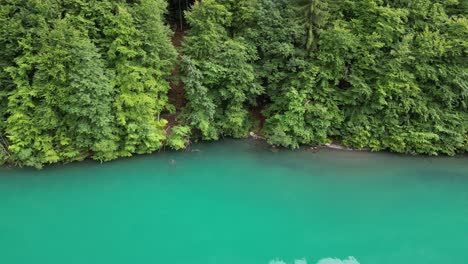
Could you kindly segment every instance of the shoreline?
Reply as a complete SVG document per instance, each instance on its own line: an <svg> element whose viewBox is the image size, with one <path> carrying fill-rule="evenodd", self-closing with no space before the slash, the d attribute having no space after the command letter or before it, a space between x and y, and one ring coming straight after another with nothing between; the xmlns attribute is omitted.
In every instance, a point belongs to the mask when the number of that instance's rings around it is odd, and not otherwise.
<svg viewBox="0 0 468 264"><path fill-rule="evenodd" d="M121 157L110 161L102 162L88 158L78 161L66 162L60 163L44 164L43 168L38 169L30 166L18 166L6 163L7 164L0 165L0 170L28 169L39 170L53 166L62 165L76 164L87 161L91 161L103 164L126 160L141 156L152 155L160 153L171 153L184 152L194 154L202 151L197 148L192 148L192 146L199 144L208 144L219 143L225 140L232 141L243 141L253 145L261 143L265 149L271 152L278 153L285 151L293 152L298 151L306 151L316 153L323 150L346 153L359 157L359 154L379 154L394 155L406 158L413 158L417 157L424 158L468 158L468 153L459 153L453 156L445 155L435 155L413 154L392 152L386 150L374 151L368 148L362 149L347 148L338 142L329 143L324 145L303 145L296 149L291 149L268 144L267 139L252 132L250 132L248 137L237 139L228 137L213 141L197 141L193 142L184 149L179 150L175 150L168 148L165 146L158 150L151 153L141 154L135 154L129 157Z"/></svg>
<svg viewBox="0 0 468 264"><path fill-rule="evenodd" d="M404 153L394 152L387 150L382 150L374 151L370 148L366 147L362 149L350 148L343 145L337 141L336 141L322 145L301 145L298 149L306 149L315 151L322 149L340 151L352 153L384 153L402 156L411 157L445 157L449 158L454 157L467 156L468 152L458 153L452 156L446 154L430 155L426 154L410 153ZM295 151L295 149L289 149L284 147L273 145L268 144L266 138L257 134L250 132L248 137L244 138L248 140L261 141L271 147L271 149L275 149L275 153L285 149Z"/></svg>

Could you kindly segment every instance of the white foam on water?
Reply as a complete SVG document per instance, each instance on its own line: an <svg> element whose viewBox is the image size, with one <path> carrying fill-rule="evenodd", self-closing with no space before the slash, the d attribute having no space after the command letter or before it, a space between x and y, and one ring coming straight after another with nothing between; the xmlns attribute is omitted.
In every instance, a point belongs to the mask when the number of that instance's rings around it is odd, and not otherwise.
<svg viewBox="0 0 468 264"><path fill-rule="evenodd" d="M272 260L268 263L271 264L287 264L283 261L278 259L274 260Z"/></svg>
<svg viewBox="0 0 468 264"><path fill-rule="evenodd" d="M361 264L353 257L348 257L348 259L342 260L338 259L328 258L320 260L317 264Z"/></svg>
<svg viewBox="0 0 468 264"><path fill-rule="evenodd" d="M322 259L316 264L361 264L353 257L348 257L348 259L340 260L342 259L332 258L328 258ZM271 264L288 264L282 260L276 259L277 260L272 260L268 263ZM294 261L294 264L307 264L307 263L306 259L298 259Z"/></svg>
<svg viewBox="0 0 468 264"><path fill-rule="evenodd" d="M298 259L300 260L296 260L295 259L294 264L307 264L307 263L306 259Z"/></svg>

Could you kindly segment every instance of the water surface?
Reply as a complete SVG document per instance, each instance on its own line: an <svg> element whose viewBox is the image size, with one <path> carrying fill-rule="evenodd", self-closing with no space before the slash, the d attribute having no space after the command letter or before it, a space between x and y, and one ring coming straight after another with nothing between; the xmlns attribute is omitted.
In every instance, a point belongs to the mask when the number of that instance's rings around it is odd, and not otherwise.
<svg viewBox="0 0 468 264"><path fill-rule="evenodd" d="M316 153L310 150L273 152L263 144L250 141L227 140L216 143L194 145L191 151L159 153L101 164L92 161L49 167L40 171L29 169L0 169L0 263L11 264L132 264L136 263L175 264L267 264L274 260L281 260L288 264L301 259L314 264L325 258L347 259L351 256L362 264L416 264L467 263L468 257L468 157L443 158L411 157L379 153L361 153L321 150Z"/></svg>

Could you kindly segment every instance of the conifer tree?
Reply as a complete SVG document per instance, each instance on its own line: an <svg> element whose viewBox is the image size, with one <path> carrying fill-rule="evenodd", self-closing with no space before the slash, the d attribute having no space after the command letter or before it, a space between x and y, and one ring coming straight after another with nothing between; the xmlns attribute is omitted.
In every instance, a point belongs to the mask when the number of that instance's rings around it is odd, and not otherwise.
<svg viewBox="0 0 468 264"><path fill-rule="evenodd" d="M234 24L233 16L249 17L251 10L239 8L248 4L244 1L223 1L210 0L196 3L191 11L186 15L191 28L184 44L183 52L185 56L182 67L185 78L185 86L188 102L185 113L186 122L201 131L203 139L216 139L220 136L242 137L246 135L252 123L250 119L249 107L254 101L256 95L260 94L262 90L256 79L252 62L256 56L256 51L245 39L239 30L239 25ZM240 10L244 12L234 13L234 10Z"/></svg>
<svg viewBox="0 0 468 264"><path fill-rule="evenodd" d="M95 159L102 161L110 160L117 157L117 139L114 129L115 121L112 112L113 93L111 81L112 76L112 72L106 69L104 63L96 47L84 36L77 36L77 39L71 43L70 52L71 59L69 67L68 85L60 109L64 113L63 117L66 129L71 141L70 146L73 149L80 152L81 158L85 158L91 152L90 156Z"/></svg>
<svg viewBox="0 0 468 264"><path fill-rule="evenodd" d="M39 44L31 39L37 39L39 35L47 26L47 20L56 17L57 11L55 3L51 1L42 1L42 2L22 0L6 0L1 2L0 9L0 162L6 162L7 157L11 161L11 154L9 148L10 143L6 132L7 126L7 120L10 114L8 112L8 98L16 90L16 85L9 72L10 67L15 66L15 60L25 52L33 52L38 48Z"/></svg>
<svg viewBox="0 0 468 264"><path fill-rule="evenodd" d="M40 37L41 47L35 55L27 52L16 60L17 66L10 67L9 71L17 87L11 96L8 107L10 115L7 122L8 126L6 131L11 143L10 149L16 162L30 166L39 167L43 164L64 161L81 160L89 156L89 151L93 151L95 159L108 160L115 157L115 150L111 127L113 120L110 112L111 102L111 86L109 76L105 71L96 49L82 33L73 29L67 20L56 20L53 24L53 29L45 33Z"/></svg>
<svg viewBox="0 0 468 264"><path fill-rule="evenodd" d="M301 14L302 21L306 29L307 34L306 43L306 49L310 51L315 51L317 48L320 33L326 25L329 15L327 11L328 5L327 0L297 0Z"/></svg>
<svg viewBox="0 0 468 264"><path fill-rule="evenodd" d="M115 7L115 14L111 19L111 23L104 28L104 33L107 39L112 39L107 52L109 66L115 70L115 77L113 81L115 93L114 111L117 123L117 133L120 140L119 156L129 156L133 153L143 154L152 152L160 148L165 137L165 128L166 121L157 119L162 107L158 106L159 92L167 92L167 83L161 84L157 78L157 70L150 65L144 65L148 60L144 44L145 39L141 37L142 33L136 26L135 19L132 15L130 6L118 3Z"/></svg>

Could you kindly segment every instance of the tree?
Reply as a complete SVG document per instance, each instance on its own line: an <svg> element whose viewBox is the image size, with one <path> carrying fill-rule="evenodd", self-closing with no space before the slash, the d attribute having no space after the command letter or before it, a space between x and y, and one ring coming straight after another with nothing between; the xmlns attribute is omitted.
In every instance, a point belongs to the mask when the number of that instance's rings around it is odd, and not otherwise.
<svg viewBox="0 0 468 264"><path fill-rule="evenodd" d="M319 36L321 32L324 28L327 23L328 17L329 15L327 11L328 5L327 1L321 0L297 0L301 14L302 22L306 29L307 34L306 43L306 49L310 51L316 51L318 44Z"/></svg>
<svg viewBox="0 0 468 264"><path fill-rule="evenodd" d="M108 65L115 70L115 77L113 83L115 92L114 111L117 123L117 133L120 140L119 156L129 156L133 153L141 154L150 153L160 148L165 138L165 126L167 121L159 118L161 111L167 107L167 97L168 83L162 78L167 74L162 71L168 69L168 62L160 60L165 57L159 55L164 53L157 44L148 42L157 39L158 35L151 35L155 30L159 30L161 40L160 43L169 42L169 37L166 29L151 29L154 31L143 32L138 28L130 6L123 4L116 4L115 13L110 22L104 29L105 38L113 40L107 50ZM150 22L140 27L147 27L153 23L161 23L161 14L148 18ZM157 2L145 1L142 4L157 4ZM141 9L136 9L136 13L141 16ZM157 64L162 61L162 65Z"/></svg>
<svg viewBox="0 0 468 264"><path fill-rule="evenodd" d="M238 26L232 18L234 14L243 17L244 13L234 13L234 10L240 10L249 14L251 9L243 9L239 6L245 6L247 2L221 1L210 0L196 3L187 15L188 22L191 27L183 47L184 58L181 62L188 102L184 116L185 122L200 131L203 139L216 139L222 136L245 137L252 123L250 119L249 106L255 102L255 97L260 94L262 90L256 79L252 62L256 56L255 50L240 33Z"/></svg>
<svg viewBox="0 0 468 264"><path fill-rule="evenodd" d="M8 69L17 87L9 98L8 111L10 115L8 119L6 132L11 142L10 148L15 162L31 166L40 167L44 164L65 161L81 160L89 156L89 151L93 151L92 156L100 160L108 160L115 157L115 149L111 126L113 121L110 109L112 101L112 93L109 75L104 69L103 61L99 57L97 50L84 34L76 30L65 20L56 20L52 30L43 32L39 39L41 46L37 53L26 52L15 61L17 65ZM30 40L26 39L24 43L24 50L30 50Z"/></svg>

